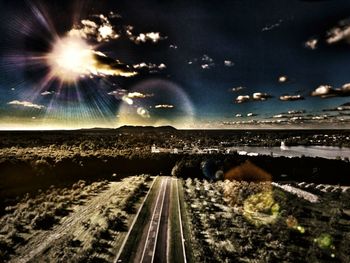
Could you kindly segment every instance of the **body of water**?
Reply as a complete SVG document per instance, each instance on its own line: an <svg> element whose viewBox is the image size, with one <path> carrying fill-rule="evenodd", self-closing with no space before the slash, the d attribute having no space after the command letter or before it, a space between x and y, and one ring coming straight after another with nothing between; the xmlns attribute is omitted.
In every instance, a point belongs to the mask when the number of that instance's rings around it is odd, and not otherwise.
<svg viewBox="0 0 350 263"><path fill-rule="evenodd" d="M244 146L240 147L233 147L232 150L236 150L239 154L246 155L244 154L253 155L261 154L264 155L270 155L272 152L274 156L299 157L303 155L310 157L320 157L330 159L335 159L339 157L343 159L346 158L350 158L350 148L345 148L326 146L297 146L285 147L287 146L279 147L261 147Z"/></svg>

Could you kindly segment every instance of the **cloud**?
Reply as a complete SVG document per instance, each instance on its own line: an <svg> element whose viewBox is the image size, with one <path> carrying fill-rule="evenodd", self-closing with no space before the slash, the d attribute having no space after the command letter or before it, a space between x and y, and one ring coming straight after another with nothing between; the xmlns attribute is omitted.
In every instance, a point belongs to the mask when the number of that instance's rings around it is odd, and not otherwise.
<svg viewBox="0 0 350 263"><path fill-rule="evenodd" d="M141 116L143 118L150 118L150 114L148 110L143 107L138 107L137 110L137 114Z"/></svg>
<svg viewBox="0 0 350 263"><path fill-rule="evenodd" d="M283 24L283 20L281 18L278 22L273 24L267 25L263 28L262 27L262 32L264 32L269 31L278 27L281 26L282 22Z"/></svg>
<svg viewBox="0 0 350 263"><path fill-rule="evenodd" d="M255 93L254 92L252 96L248 95L242 95L236 97L235 102L239 104L251 101L265 101L270 98L272 98L272 96L266 93L258 92Z"/></svg>
<svg viewBox="0 0 350 263"><path fill-rule="evenodd" d="M224 60L224 65L227 67L233 67L234 66L234 62L230 60Z"/></svg>
<svg viewBox="0 0 350 263"><path fill-rule="evenodd" d="M291 115L298 114L303 114L307 112L304 110L290 110L286 113Z"/></svg>
<svg viewBox="0 0 350 263"><path fill-rule="evenodd" d="M154 106L154 108L159 109L170 109L174 108L174 105L168 104L162 104Z"/></svg>
<svg viewBox="0 0 350 263"><path fill-rule="evenodd" d="M319 40L316 38L313 38L309 39L309 40L305 42L305 47L311 49L311 50L315 50L318 46Z"/></svg>
<svg viewBox="0 0 350 263"><path fill-rule="evenodd" d="M208 64L202 64L201 67L203 69L209 69L212 67Z"/></svg>
<svg viewBox="0 0 350 263"><path fill-rule="evenodd" d="M108 93L108 95L111 95L115 97L115 98L123 101L129 105L133 105L135 99L143 99L148 98L154 96L154 94L149 94L138 92L128 92L127 90L123 89L118 89Z"/></svg>
<svg viewBox="0 0 350 263"><path fill-rule="evenodd" d="M141 63L133 65L133 67L137 69L142 68L144 68L152 70L156 69L163 70L167 68L167 66L163 63L162 63L158 65L157 64L141 62Z"/></svg>
<svg viewBox="0 0 350 263"><path fill-rule="evenodd" d="M133 105L134 101L133 103L133 99L129 98L128 96L124 95L121 99L126 103L129 105Z"/></svg>
<svg viewBox="0 0 350 263"><path fill-rule="evenodd" d="M43 91L45 92L41 92L42 97L43 96L46 96L55 94L55 92L53 91Z"/></svg>
<svg viewBox="0 0 350 263"><path fill-rule="evenodd" d="M255 101L264 101L270 98L272 98L272 96L266 93L256 92L257 93L253 93L252 99Z"/></svg>
<svg viewBox="0 0 350 263"><path fill-rule="evenodd" d="M280 83L284 83L288 81L289 80L288 77L289 76L283 75L279 77L278 80Z"/></svg>
<svg viewBox="0 0 350 263"><path fill-rule="evenodd" d="M178 46L174 44L172 44L168 46L170 47L168 48L174 49L178 49Z"/></svg>
<svg viewBox="0 0 350 263"><path fill-rule="evenodd" d="M238 113L234 116L237 118L241 118L242 116L242 114Z"/></svg>
<svg viewBox="0 0 350 263"><path fill-rule="evenodd" d="M283 95L278 98L282 101L291 101L304 100L304 97L300 95Z"/></svg>
<svg viewBox="0 0 350 263"><path fill-rule="evenodd" d="M155 95L153 94L146 94L138 92L130 92L132 93L128 93L127 96L128 97L132 99L141 99L145 98L152 97Z"/></svg>
<svg viewBox="0 0 350 263"><path fill-rule="evenodd" d="M264 101L270 98L272 98L272 96L266 93L258 92L254 92L252 96L248 95L243 95L237 96L236 100L234 101L237 103L242 103L250 101Z"/></svg>
<svg viewBox="0 0 350 263"><path fill-rule="evenodd" d="M141 33L138 35L134 35L132 31L133 29L133 27L132 26L128 26L127 31L127 35L131 41L135 43L136 44L144 43L148 42L157 43L162 40L164 40L168 38L167 36L162 36L160 32L153 32Z"/></svg>
<svg viewBox="0 0 350 263"><path fill-rule="evenodd" d="M118 89L113 91L112 91L108 93L108 95L112 95L117 97L121 97L125 95L126 95L127 91L126 89Z"/></svg>
<svg viewBox="0 0 350 263"><path fill-rule="evenodd" d="M258 115L254 113L253 113L249 113L248 112L247 117L253 117Z"/></svg>
<svg viewBox="0 0 350 263"><path fill-rule="evenodd" d="M250 96L248 95L240 95L236 98L235 102L239 104L242 103L250 101Z"/></svg>
<svg viewBox="0 0 350 263"><path fill-rule="evenodd" d="M23 101L14 100L7 103L7 104L11 105L24 107L37 109L41 110L39 109L44 109L45 107L45 106L32 103L33 102Z"/></svg>
<svg viewBox="0 0 350 263"><path fill-rule="evenodd" d="M345 103L339 106L334 108L324 109L322 110L325 111L329 112L336 111L334 112L350 111L350 103Z"/></svg>
<svg viewBox="0 0 350 263"><path fill-rule="evenodd" d="M350 19L346 19L339 22L337 26L333 27L332 29L327 32L326 41L329 44L333 44L341 41L345 41L349 42L350 40Z"/></svg>
<svg viewBox="0 0 350 263"><path fill-rule="evenodd" d="M107 56L100 52L93 52L94 61L93 66L89 70L92 74L97 75L108 75L115 76L130 77L134 76L138 74L133 67L130 66L122 63L118 60L108 57Z"/></svg>
<svg viewBox="0 0 350 263"><path fill-rule="evenodd" d="M102 14L100 15L95 15L96 21L85 19L80 21L80 24L74 26L67 34L71 36L80 37L86 39L92 39L98 42L107 42L111 40L116 39L121 36L115 31L113 26L109 20L110 19ZM115 17L114 13L112 17Z"/></svg>
<svg viewBox="0 0 350 263"><path fill-rule="evenodd" d="M230 90L233 92L238 92L244 89L247 89L245 87L239 86L237 87L235 87Z"/></svg>
<svg viewBox="0 0 350 263"><path fill-rule="evenodd" d="M322 85L320 86L311 93L311 96L317 96L322 98L337 97L345 97L350 96L350 83L346 83L348 84L344 84L341 88L333 88L332 86L328 85Z"/></svg>

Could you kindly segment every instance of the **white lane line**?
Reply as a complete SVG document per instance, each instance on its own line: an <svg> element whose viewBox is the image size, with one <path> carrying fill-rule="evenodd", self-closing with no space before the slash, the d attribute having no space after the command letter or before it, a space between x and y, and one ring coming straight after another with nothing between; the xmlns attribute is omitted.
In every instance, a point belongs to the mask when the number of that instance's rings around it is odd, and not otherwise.
<svg viewBox="0 0 350 263"><path fill-rule="evenodd" d="M170 238L171 234L170 227L171 229L171 224L170 220L171 218L170 213L171 215L173 208L172 210L173 202L170 200L169 199L170 203L169 206L169 210L170 212L167 220L168 222L167 227L167 242L166 257L166 261L167 263L169 262L169 258L170 242L171 244ZM171 200L173 192L174 191L173 182L174 179L172 177L171 181L170 194L170 198Z"/></svg>
<svg viewBox="0 0 350 263"><path fill-rule="evenodd" d="M155 207L154 208L154 209L150 223L150 224L147 235L146 240L143 251L142 256L140 262L143 262L144 257L147 246L147 245L149 238L152 226L152 224L157 208L159 200L161 194L163 189L162 190L164 183L164 179L162 179L161 188L161 189L158 194Z"/></svg>
<svg viewBox="0 0 350 263"><path fill-rule="evenodd" d="M183 230L182 219L180 205L179 194L178 179L176 179L177 187L177 194L178 208L179 216L180 226L180 230L182 242L183 255L184 259L184 263L187 263L185 247L185 243L184 245L185 240L183 234Z"/></svg>
<svg viewBox="0 0 350 263"><path fill-rule="evenodd" d="M114 263L117 263L125 246L131 232L135 224L142 209L144 205L144 204L148 197L152 189L155 182L158 178L158 176L156 176L156 177L153 181L146 195L137 212L131 225L127 234L124 239L122 244L116 257L114 261Z"/></svg>
<svg viewBox="0 0 350 263"><path fill-rule="evenodd" d="M168 178L166 178L166 180L164 192L161 206L160 213L160 214L157 227L156 236L154 244L154 248L152 256L152 260L151 261L152 263L154 262L154 258L156 249L157 241L159 232L160 224L162 213L165 197L165 195L167 187L168 182Z"/></svg>

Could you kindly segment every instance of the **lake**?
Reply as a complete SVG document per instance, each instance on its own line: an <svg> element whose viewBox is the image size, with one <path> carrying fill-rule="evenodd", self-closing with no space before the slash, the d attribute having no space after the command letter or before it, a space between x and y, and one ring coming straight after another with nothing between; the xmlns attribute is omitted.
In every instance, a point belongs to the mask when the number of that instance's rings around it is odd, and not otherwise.
<svg viewBox="0 0 350 263"><path fill-rule="evenodd" d="M338 157L345 158L350 158L350 148L344 148L328 146L297 146L285 147L287 146L281 147L260 147L244 146L239 147L234 147L229 149L236 150L239 154L246 155L244 154L253 155L261 154L264 155L270 155L272 151L274 156L299 157L303 155L310 157L320 157L330 159L334 159Z"/></svg>

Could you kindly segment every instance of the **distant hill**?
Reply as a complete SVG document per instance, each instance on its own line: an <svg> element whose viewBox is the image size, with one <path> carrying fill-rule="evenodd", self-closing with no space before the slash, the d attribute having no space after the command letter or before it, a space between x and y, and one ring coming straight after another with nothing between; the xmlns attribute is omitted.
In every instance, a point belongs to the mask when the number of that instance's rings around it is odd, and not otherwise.
<svg viewBox="0 0 350 263"><path fill-rule="evenodd" d="M341 105L343 108L345 106L350 107L350 102L348 102Z"/></svg>
<svg viewBox="0 0 350 263"><path fill-rule="evenodd" d="M126 126L128 125L117 128L117 131L124 132L173 132L177 131L177 129L171 126L161 126L157 127L151 126Z"/></svg>

